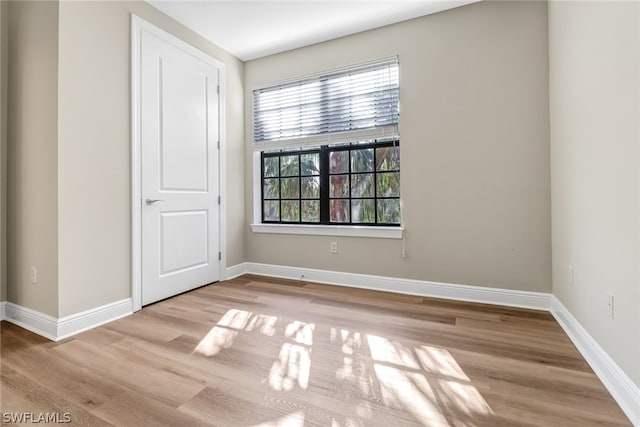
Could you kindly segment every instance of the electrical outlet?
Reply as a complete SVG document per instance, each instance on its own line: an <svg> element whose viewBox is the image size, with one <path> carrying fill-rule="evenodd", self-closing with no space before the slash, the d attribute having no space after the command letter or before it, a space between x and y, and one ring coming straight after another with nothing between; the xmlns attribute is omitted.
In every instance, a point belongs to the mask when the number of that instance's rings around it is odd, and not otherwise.
<svg viewBox="0 0 640 427"><path fill-rule="evenodd" d="M336 254L338 253L338 249L337 242L331 242L330 247L330 251L332 254Z"/></svg>
<svg viewBox="0 0 640 427"><path fill-rule="evenodd" d="M614 298L613 294L608 293L607 295L608 311L608 318L613 319L614 317Z"/></svg>
<svg viewBox="0 0 640 427"><path fill-rule="evenodd" d="M37 268L35 267L31 267L30 275L31 277L31 283L35 285L37 284Z"/></svg>
<svg viewBox="0 0 640 427"><path fill-rule="evenodd" d="M571 265L569 265L568 270L568 281L570 285L573 285L574 283L574 273L573 266Z"/></svg>

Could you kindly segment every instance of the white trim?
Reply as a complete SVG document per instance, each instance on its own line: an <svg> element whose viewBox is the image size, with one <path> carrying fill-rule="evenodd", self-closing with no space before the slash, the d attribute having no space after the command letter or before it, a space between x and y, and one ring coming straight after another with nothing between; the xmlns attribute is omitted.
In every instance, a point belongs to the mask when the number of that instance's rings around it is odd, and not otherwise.
<svg viewBox="0 0 640 427"><path fill-rule="evenodd" d="M131 263L132 308L134 312L142 309L142 275L141 262L142 258L141 217L142 196L141 191L141 147L140 104L139 93L141 86L140 76L141 32L147 31L162 39L168 43L194 56L218 69L218 84L220 88L218 97L219 109L219 127L220 149L218 155L218 180L220 201L219 210L219 249L222 254L219 263L219 280L225 279L227 257L226 224L226 91L225 64L184 41L137 16L132 14L131 19L131 109L132 113L131 142L131 175L132 179L131 204Z"/></svg>
<svg viewBox="0 0 640 427"><path fill-rule="evenodd" d="M252 160L252 178L253 184L251 189L253 198L253 213L252 230L253 228L253 224L257 224L261 223L262 219L262 211L261 188L261 153L253 151Z"/></svg>
<svg viewBox="0 0 640 427"><path fill-rule="evenodd" d="M51 316L39 312L10 302L5 302L5 320L46 338L56 341L57 333L57 319Z"/></svg>
<svg viewBox="0 0 640 427"><path fill-rule="evenodd" d="M119 301L61 318L56 318L22 306L8 302L0 303L0 307L4 312L3 320L7 321L53 341L57 341L85 331L132 314L132 302L130 298Z"/></svg>
<svg viewBox="0 0 640 427"><path fill-rule="evenodd" d="M252 232L257 233L288 234L310 235L331 236L360 237L377 238L401 239L404 229L400 227L372 226L343 226L321 225L269 224L251 224Z"/></svg>
<svg viewBox="0 0 640 427"><path fill-rule="evenodd" d="M2 301L1 303L0 301L0 321L6 320L6 315L5 308L7 303L6 301Z"/></svg>
<svg viewBox="0 0 640 427"><path fill-rule="evenodd" d="M72 315L57 319L57 331L56 340L60 340L124 317L132 314L132 299L129 298L108 304Z"/></svg>
<svg viewBox="0 0 640 427"><path fill-rule="evenodd" d="M227 268L225 274L226 279L224 280L229 280L240 276L248 273L247 268L247 263L242 263Z"/></svg>
<svg viewBox="0 0 640 427"><path fill-rule="evenodd" d="M131 178L132 182L131 201L131 260L132 308L134 312L142 308L142 286L141 257L142 252L141 231L141 208L142 204L141 185L141 134L140 115L141 117L139 94L141 83L140 68L141 48L140 25L143 21L135 15L131 15L131 112L132 116L131 133Z"/></svg>
<svg viewBox="0 0 640 427"><path fill-rule="evenodd" d="M226 165L227 146L226 127L226 78L225 65L221 62L219 65L218 81L219 89L218 97L219 115L219 137L220 143L218 155L218 186L220 199L219 212L219 250L221 253L221 257L219 265L219 280L226 280L227 252L227 226L226 203L227 198L226 183L227 170Z"/></svg>
<svg viewBox="0 0 640 427"><path fill-rule="evenodd" d="M640 389L626 374L586 330L581 325L558 299L552 294L550 311L599 378L634 426L640 426Z"/></svg>
<svg viewBox="0 0 640 427"><path fill-rule="evenodd" d="M244 264L247 273L265 276L285 278L299 280L303 275L305 281L358 288L375 290L405 294L491 304L548 311L550 307L550 294L546 293L532 292L484 287L388 277L294 267L264 264L248 262ZM236 265L237 271L242 270Z"/></svg>

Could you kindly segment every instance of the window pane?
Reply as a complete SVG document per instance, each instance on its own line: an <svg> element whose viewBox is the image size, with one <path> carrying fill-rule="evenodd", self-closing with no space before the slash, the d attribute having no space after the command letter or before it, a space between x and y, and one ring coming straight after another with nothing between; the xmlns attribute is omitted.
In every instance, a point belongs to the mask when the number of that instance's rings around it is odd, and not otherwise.
<svg viewBox="0 0 640 427"><path fill-rule="evenodd" d="M366 172L373 171L374 163L374 153L373 148L369 148L371 149L353 150L351 152L351 172Z"/></svg>
<svg viewBox="0 0 640 427"><path fill-rule="evenodd" d="M282 201L282 222L300 222L300 201Z"/></svg>
<svg viewBox="0 0 640 427"><path fill-rule="evenodd" d="M330 183L330 190L329 188L330 197L337 197L335 198L344 197L349 197L349 175L333 175L329 177Z"/></svg>
<svg viewBox="0 0 640 427"><path fill-rule="evenodd" d="M330 200L330 221L339 223L342 222L349 222L349 200Z"/></svg>
<svg viewBox="0 0 640 427"><path fill-rule="evenodd" d="M349 152L346 150L342 151L334 151L330 153L330 159L329 163L330 165L329 172L333 174L334 173L347 173L349 165Z"/></svg>
<svg viewBox="0 0 640 427"><path fill-rule="evenodd" d="M351 186L352 190L352 197L374 197L374 174L359 174L355 175L352 175L352 182Z"/></svg>
<svg viewBox="0 0 640 427"><path fill-rule="evenodd" d="M295 199L299 198L299 190L300 178L281 178L281 199Z"/></svg>
<svg viewBox="0 0 640 427"><path fill-rule="evenodd" d="M265 157L264 160L264 177L277 177L279 172L278 163L278 157Z"/></svg>
<svg viewBox="0 0 640 427"><path fill-rule="evenodd" d="M302 200L302 222L320 222L320 202L317 200Z"/></svg>
<svg viewBox="0 0 640 427"><path fill-rule="evenodd" d="M280 221L279 202L277 201L265 201L263 209L264 209L263 218L264 221Z"/></svg>
<svg viewBox="0 0 640 427"><path fill-rule="evenodd" d="M319 153L313 153L311 154L305 154L301 155L301 160L300 158L301 166L301 175L319 175Z"/></svg>
<svg viewBox="0 0 640 427"><path fill-rule="evenodd" d="M382 147L376 149L376 170L380 171L395 170L399 170L400 164L400 153L398 147Z"/></svg>
<svg viewBox="0 0 640 427"><path fill-rule="evenodd" d="M299 155L292 155L290 156L280 156L280 170L281 176L295 176L299 175Z"/></svg>
<svg viewBox="0 0 640 427"><path fill-rule="evenodd" d="M274 179L264 179L264 190L263 188L264 195L264 199L279 199L279 188L280 186L278 177Z"/></svg>
<svg viewBox="0 0 640 427"><path fill-rule="evenodd" d="M381 200L378 200L377 203L378 223L396 224L400 223L400 204L399 199L385 199Z"/></svg>
<svg viewBox="0 0 640 427"><path fill-rule="evenodd" d="M399 172L391 172L389 173L381 173L377 174L377 197L398 197L400 192L400 177Z"/></svg>
<svg viewBox="0 0 640 427"><path fill-rule="evenodd" d="M264 222L321 224L400 225L400 200L399 146L390 146L385 142L382 147L374 141L365 141L367 145L358 145L358 140L346 145L330 147L296 149L263 155L262 197ZM329 166L320 172L320 162ZM325 196L328 200L320 199Z"/></svg>
<svg viewBox="0 0 640 427"><path fill-rule="evenodd" d="M301 180L301 189L302 191L301 198L306 199L315 199L319 198L319 177L302 177Z"/></svg>
<svg viewBox="0 0 640 427"><path fill-rule="evenodd" d="M362 200L353 200L352 203L351 217L353 223L375 223L375 207L373 199L366 199Z"/></svg>

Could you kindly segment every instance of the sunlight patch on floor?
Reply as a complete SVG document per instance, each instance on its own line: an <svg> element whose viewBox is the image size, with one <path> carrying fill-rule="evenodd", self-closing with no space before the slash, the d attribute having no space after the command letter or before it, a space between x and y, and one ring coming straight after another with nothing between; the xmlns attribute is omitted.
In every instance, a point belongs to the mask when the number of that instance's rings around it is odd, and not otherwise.
<svg viewBox="0 0 640 427"><path fill-rule="evenodd" d="M340 424L337 420L333 419L332 422L331 427L365 427L368 425L361 420L353 418L347 417L346 418L343 424Z"/></svg>
<svg viewBox="0 0 640 427"><path fill-rule="evenodd" d="M194 352L207 356L213 356L219 353L224 348L230 348L239 332L222 327L214 326L204 338L199 343L194 350Z"/></svg>
<svg viewBox="0 0 640 427"><path fill-rule="evenodd" d="M313 344L313 333L315 329L315 324L311 323L307 323L298 321L293 321L286 326L285 333L285 337L292 339L296 342L302 344L309 345L309 346Z"/></svg>
<svg viewBox="0 0 640 427"><path fill-rule="evenodd" d="M463 383L456 381L451 381L440 379L438 383L440 391L439 397L445 406L449 408L455 408L454 410L465 414L470 417L476 417L479 415L489 415L494 413L488 404L484 399L476 388L470 383Z"/></svg>
<svg viewBox="0 0 640 427"><path fill-rule="evenodd" d="M367 340L374 363L374 370L382 392L383 400L386 406L406 409L419 421L425 425L449 425L451 415L459 421L461 413L469 419L493 413L490 407L449 352L445 349L423 345L414 347L406 346L399 342L373 335L367 335Z"/></svg>
<svg viewBox="0 0 640 427"><path fill-rule="evenodd" d="M303 427L305 422L305 411L298 411L293 413L286 415L276 420L266 422L258 424L252 427Z"/></svg>
<svg viewBox="0 0 640 427"><path fill-rule="evenodd" d="M332 327L328 332L331 346L328 351L333 351L342 363L335 370L336 379L355 388L356 393L346 400L350 409L341 422L351 426L363 425L364 420L374 420L377 409L370 403L376 401L389 408L403 410L419 423L427 426L472 425L477 418L494 414L490 407L448 350L426 345L409 345L392 338ZM315 342L316 324L295 320L291 321L278 331L278 317L253 313L248 311L232 309L227 311L196 347L194 352L209 356L217 355L222 349L231 347L241 331L256 331L282 342L279 352L272 364L264 381L274 391L308 390L311 372L311 353ZM305 411L299 411L258 426L303 426L305 421ZM337 420L333 420L333 425L340 425ZM321 346L318 351L327 351Z"/></svg>
<svg viewBox="0 0 640 427"><path fill-rule="evenodd" d="M460 380L469 382L470 380L448 351L446 349L422 345L422 346L415 347L415 351L424 371L438 374Z"/></svg>
<svg viewBox="0 0 640 427"><path fill-rule="evenodd" d="M217 325L224 326L235 329L243 329L248 323L252 313L247 311L241 310L232 309L227 311L223 317L217 322Z"/></svg>
<svg viewBox="0 0 640 427"><path fill-rule="evenodd" d="M311 366L310 349L301 345L289 343L283 343L278 360L274 361L271 367L269 375L269 384L274 390L281 391L289 391L293 389L296 383L301 389L306 390L308 385Z"/></svg>
<svg viewBox="0 0 640 427"><path fill-rule="evenodd" d="M383 401L386 406L406 410L419 422L424 425L449 425L436 402L435 395L430 388L422 389L416 386L415 381L419 380L420 374L410 373L406 373L402 369L376 364L374 369L382 391Z"/></svg>
<svg viewBox="0 0 640 427"><path fill-rule="evenodd" d="M343 354L343 361L342 366L336 371L336 378L344 380L355 379L356 375L354 368L354 360L353 356L355 351L360 349L362 345L362 340L361 335L358 331L353 333L344 329L337 330L336 328L331 328L331 343L341 345L341 350Z"/></svg>
<svg viewBox="0 0 640 427"><path fill-rule="evenodd" d="M266 336L274 336L276 332L275 326L278 320L277 316L257 315L245 310L230 309L224 315L200 342L195 348L193 352L211 357L217 354L224 348L230 348L241 330L250 331L256 329Z"/></svg>
<svg viewBox="0 0 640 427"><path fill-rule="evenodd" d="M228 348L232 345L240 330L244 328L250 320L252 313L247 311L242 310L230 309L225 314L199 343L193 351L206 356L213 356L219 353L222 348Z"/></svg>
<svg viewBox="0 0 640 427"><path fill-rule="evenodd" d="M255 329L264 335L269 336L274 336L276 332L275 326L278 319L278 316L272 316L259 314L261 315L253 315L248 324L245 328L246 331L251 331Z"/></svg>
<svg viewBox="0 0 640 427"><path fill-rule="evenodd" d="M373 335L367 335L367 339L371 353L372 358L376 361L388 363L414 369L420 369L420 365L412 353L410 348L405 347L401 344L392 341L386 338Z"/></svg>

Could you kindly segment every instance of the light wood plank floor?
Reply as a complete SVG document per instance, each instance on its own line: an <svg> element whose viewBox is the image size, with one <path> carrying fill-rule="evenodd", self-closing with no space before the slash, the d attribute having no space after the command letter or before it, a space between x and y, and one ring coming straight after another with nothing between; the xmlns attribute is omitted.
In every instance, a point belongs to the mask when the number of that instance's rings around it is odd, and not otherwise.
<svg viewBox="0 0 640 427"><path fill-rule="evenodd" d="M245 275L234 280L211 285L147 307L133 315L55 344L6 322L2 323L0 401L3 412L70 412L73 424L139 426L171 425L266 426L593 426L629 426L628 420L549 313L369 291Z"/></svg>

